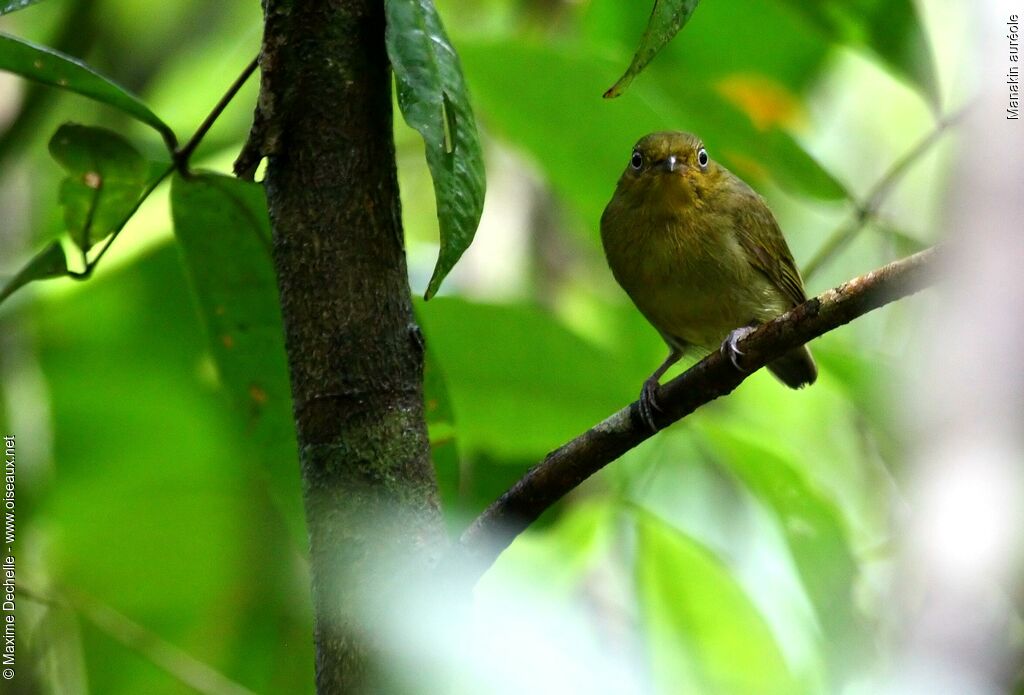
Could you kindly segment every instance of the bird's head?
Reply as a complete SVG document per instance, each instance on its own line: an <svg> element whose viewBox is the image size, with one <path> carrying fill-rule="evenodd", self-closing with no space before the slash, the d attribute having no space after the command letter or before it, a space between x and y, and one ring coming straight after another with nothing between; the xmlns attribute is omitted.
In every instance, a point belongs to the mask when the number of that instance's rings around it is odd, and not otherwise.
<svg viewBox="0 0 1024 695"><path fill-rule="evenodd" d="M658 208L664 206L700 206L702 200L718 179L720 169L711 159L702 141L693 134L681 132L656 132L645 136L638 141L631 152L629 161L618 183L616 196L625 196L631 205Z"/></svg>

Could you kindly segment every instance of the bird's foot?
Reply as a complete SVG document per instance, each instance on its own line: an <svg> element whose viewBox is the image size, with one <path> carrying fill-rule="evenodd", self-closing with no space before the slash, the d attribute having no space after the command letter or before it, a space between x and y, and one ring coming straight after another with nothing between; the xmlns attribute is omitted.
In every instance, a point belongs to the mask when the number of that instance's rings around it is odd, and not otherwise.
<svg viewBox="0 0 1024 695"><path fill-rule="evenodd" d="M639 414L642 421L651 431L656 433L659 429L654 420L654 412L662 413L662 408L658 405L655 394L659 386L658 379L652 377L644 381L639 400Z"/></svg>
<svg viewBox="0 0 1024 695"><path fill-rule="evenodd" d="M746 372L747 370L740 366L737 359L745 354L737 348L737 343L745 338L753 332L756 327L752 326L743 326L730 332L722 344L720 350L723 356L727 358L736 369L741 372Z"/></svg>

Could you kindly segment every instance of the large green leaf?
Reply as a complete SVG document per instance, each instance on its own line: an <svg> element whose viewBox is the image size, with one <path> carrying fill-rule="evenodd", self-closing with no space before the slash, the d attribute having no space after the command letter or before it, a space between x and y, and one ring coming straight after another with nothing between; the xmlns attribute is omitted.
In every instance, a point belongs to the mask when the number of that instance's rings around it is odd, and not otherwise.
<svg viewBox="0 0 1024 695"><path fill-rule="evenodd" d="M759 130L745 114L719 96L713 85L653 69L631 88L629 98L601 100L600 89L616 62L603 51L585 44L573 50L535 43L489 42L462 42L466 71L475 86L482 116L495 131L528 153L595 236L600 215L627 163L632 145L646 133L659 130L689 130L702 136L713 157L756 186L772 179L797 192L823 198L843 198L844 188L787 134L777 129ZM546 74L546 79L534 79L537 74Z"/></svg>
<svg viewBox="0 0 1024 695"><path fill-rule="evenodd" d="M653 515L638 511L635 517L638 534L636 553L636 580L642 617L646 626L655 686L659 693L719 693L733 695L795 694L803 691L786 663L782 652L769 626L727 567L707 549Z"/></svg>
<svg viewBox="0 0 1024 695"><path fill-rule="evenodd" d="M289 514L288 524L302 529L301 494L294 457L277 462L291 480L259 474L260 443L238 422L216 384L202 325L189 292L177 243L164 243L77 286L75 292L40 293L0 319L7 334L13 328L31 330L40 375L45 378L53 433L47 448L30 447L38 462L59 461L58 480L21 481L19 532L53 538L47 550L30 564L52 578L55 591L66 584L107 604L256 693L312 693L312 650L308 582L303 575L304 533L289 533L281 513ZM82 621L82 649L75 658L85 659L90 690L105 693L178 693L184 686L134 651ZM25 410L38 402L31 391L6 378L0 380L3 401ZM269 504L276 493L288 506Z"/></svg>
<svg viewBox="0 0 1024 695"><path fill-rule="evenodd" d="M482 451L497 459L522 462L537 458L601 420L636 397L640 385L624 375L620 364L610 355L570 332L552 316L536 308L522 305L502 306L478 304L443 296L418 306L428 344L443 368L458 424L460 446L467 457Z"/></svg>
<svg viewBox="0 0 1024 695"><path fill-rule="evenodd" d="M387 18L386 45L396 78L398 102L406 122L420 133L425 143L427 160L434 183L440 232L440 254L425 294L427 299L434 295L445 277L473 240L482 212L485 189L485 175L482 155L473 112L459 59L446 34L432 0L385 0Z"/></svg>
<svg viewBox="0 0 1024 695"><path fill-rule="evenodd" d="M0 2L0 15L4 15L24 8L41 1L42 0L7 0L4 2Z"/></svg>
<svg viewBox="0 0 1024 695"><path fill-rule="evenodd" d="M846 401L870 427L870 436L880 449L883 461L897 461L902 458L900 443L903 437L899 414L900 404L892 400L888 385L898 382L899 369L884 356L876 353L867 353L863 350L846 344L833 333L833 339L818 341L814 351L814 356L822 373L826 373L840 390Z"/></svg>
<svg viewBox="0 0 1024 695"><path fill-rule="evenodd" d="M928 43L913 0L791 0L783 0L787 5L830 40L870 50L895 74L922 88L933 103L938 103L938 82Z"/></svg>
<svg viewBox="0 0 1024 695"><path fill-rule="evenodd" d="M279 502L290 510L299 502L297 457L289 383L276 281L270 251L270 228L263 186L220 175L205 173L186 179L176 175L172 181L171 202L175 233L208 336L208 342L223 385L229 395L249 437L257 444L265 469L271 472Z"/></svg>
<svg viewBox="0 0 1024 695"><path fill-rule="evenodd" d="M65 254L62 246L59 241L53 241L37 254L0 289L0 303L17 290L32 281L63 276L67 274L68 269Z"/></svg>
<svg viewBox="0 0 1024 695"><path fill-rule="evenodd" d="M638 48L628 68L615 84L604 93L605 98L618 97L629 85L635 76L647 66L654 57L682 28L688 22L700 0L655 0L648 23Z"/></svg>
<svg viewBox="0 0 1024 695"><path fill-rule="evenodd" d="M525 595L533 601L542 596L565 602L577 602L586 597L591 597L595 579L605 581L609 567L604 567L593 573L594 565L602 565L614 557L617 563L621 546L617 532L620 527L620 507L615 501L603 496L580 496L540 533L534 528L522 535L500 555L495 564L481 579L474 590L474 598L485 611L484 616L496 607L507 616L510 602L521 601ZM599 628L594 634L599 638L609 635ZM556 621L565 619L564 614L555 616ZM448 692L481 692L460 690Z"/></svg>
<svg viewBox="0 0 1024 695"><path fill-rule="evenodd" d="M653 74L673 73L690 83L714 84L727 75L762 75L796 93L815 83L819 71L827 65L831 45L821 33L807 30L806 22L781 3L758 0L730 0L730 2L704 2L687 25L685 36L667 44L645 71L641 85L657 78ZM606 54L618 55L620 61L627 60L636 45L636 39L645 29L645 16L637 10L635 3L611 2L592 2L586 6L580 27L584 41ZM604 79L609 80L616 72L614 68Z"/></svg>
<svg viewBox="0 0 1024 695"><path fill-rule="evenodd" d="M77 59L48 48L5 34L0 34L0 70L5 70L40 83L68 90L116 108L151 127L161 134L170 149L174 150L176 139L171 129L136 96Z"/></svg>
<svg viewBox="0 0 1024 695"><path fill-rule="evenodd" d="M140 153L120 135L105 129L73 124L64 124L56 132L49 142L50 153L64 168L68 174L60 186L60 202L64 210L65 225L72 239L83 251L87 251L96 243L122 227L136 208L150 180L150 168Z"/></svg>
<svg viewBox="0 0 1024 695"><path fill-rule="evenodd" d="M702 421L701 430L710 441L718 463L736 477L746 489L758 497L775 515L789 547L802 582L814 608L829 648L826 652L833 660L832 678L841 678L848 667L856 663L865 636L864 625L854 608L854 583L860 571L851 549L845 520L836 502L810 484L803 473L794 463L770 448L760 445L754 438L743 436L734 428L718 427Z"/></svg>

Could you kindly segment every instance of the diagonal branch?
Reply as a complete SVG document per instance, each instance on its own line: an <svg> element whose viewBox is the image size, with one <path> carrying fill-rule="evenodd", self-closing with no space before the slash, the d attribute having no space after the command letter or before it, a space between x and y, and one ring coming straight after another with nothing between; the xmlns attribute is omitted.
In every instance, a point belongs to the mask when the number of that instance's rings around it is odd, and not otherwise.
<svg viewBox="0 0 1024 695"><path fill-rule="evenodd" d="M802 274L805 281L815 274L831 260L856 237L878 213L883 203L893 188L909 169L939 142L948 130L962 120L967 111L966 107L950 115L939 119L934 129L894 163L890 167L865 196L863 202L857 204L852 218L840 227L826 240L818 251L802 269Z"/></svg>
<svg viewBox="0 0 1024 695"><path fill-rule="evenodd" d="M738 344L745 355L741 361L747 371L740 373L717 350L661 388L657 398L663 412L656 414L657 425L662 428L681 419L703 405L732 391L753 372L784 353L879 307L917 292L932 282L937 250L928 249L856 278L809 300L756 330ZM461 536L459 551L475 577L487 569L504 549L542 513L586 479L652 435L639 419L638 404L634 402L548 455L480 515Z"/></svg>
<svg viewBox="0 0 1024 695"><path fill-rule="evenodd" d="M210 129L257 68L259 55L251 60L232 84L200 125L186 144L172 152L172 158L176 167L183 176L189 176L189 160Z"/></svg>

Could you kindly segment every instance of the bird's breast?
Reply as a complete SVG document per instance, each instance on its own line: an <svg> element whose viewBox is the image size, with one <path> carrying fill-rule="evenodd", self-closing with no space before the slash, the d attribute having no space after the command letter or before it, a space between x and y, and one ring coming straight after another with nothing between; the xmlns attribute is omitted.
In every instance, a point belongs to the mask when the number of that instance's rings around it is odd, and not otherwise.
<svg viewBox="0 0 1024 695"><path fill-rule="evenodd" d="M717 217L713 210L704 210L699 214L680 215L662 214L639 216L633 222L633 233L620 235L603 230L606 251L613 274L643 314L667 339L710 348L718 346L730 330L755 320L765 320L787 309L777 289L750 264L728 221Z"/></svg>

